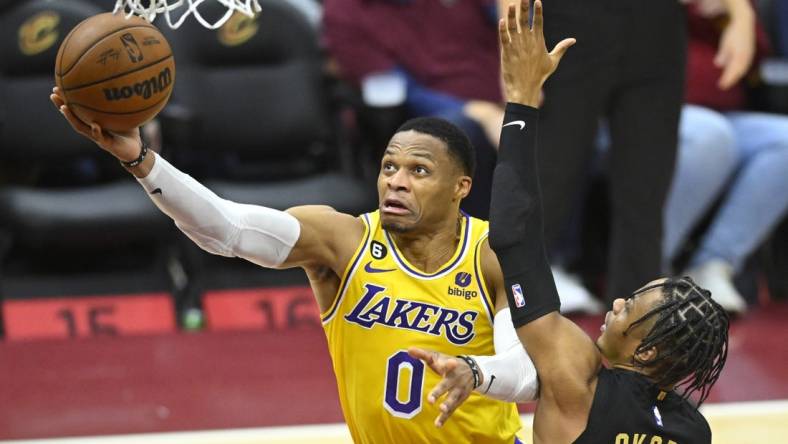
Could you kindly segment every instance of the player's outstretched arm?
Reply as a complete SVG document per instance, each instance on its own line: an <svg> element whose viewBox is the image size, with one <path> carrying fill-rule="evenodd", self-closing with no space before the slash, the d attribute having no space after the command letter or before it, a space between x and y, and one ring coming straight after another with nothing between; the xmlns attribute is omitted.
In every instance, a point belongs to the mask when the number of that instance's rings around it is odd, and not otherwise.
<svg viewBox="0 0 788 444"><path fill-rule="evenodd" d="M141 163L128 168L138 179L156 205L176 222L177 226L203 249L214 254L240 257L269 268L287 268L295 266L324 266L341 272L344 267L341 245L348 244L363 234L363 224L355 218L322 206L297 207L285 212L254 205L241 204L222 199L189 176L181 172L153 152L149 152ZM58 88L54 88L50 98L74 129L123 162L129 162L139 157L142 145L138 129L122 133L111 133L104 131L95 123L87 124L81 121L68 109Z"/></svg>
<svg viewBox="0 0 788 444"><path fill-rule="evenodd" d="M510 6L506 19L499 23L504 87L508 101L501 139L498 161L493 182L490 222L490 245L497 255L503 272L505 289L513 322L519 337L534 362L540 381L540 402L555 401L564 411L587 412L589 407L581 404L591 400L592 381L600 363L600 357L591 339L573 323L559 314L560 302L551 273L544 246L541 195L539 189L536 152L539 92L546 79L553 73L566 50L574 43L573 39L562 40L550 54L546 51L542 28L542 4L536 0L532 29L528 24L528 1L521 2L520 20L516 19L515 9Z"/></svg>

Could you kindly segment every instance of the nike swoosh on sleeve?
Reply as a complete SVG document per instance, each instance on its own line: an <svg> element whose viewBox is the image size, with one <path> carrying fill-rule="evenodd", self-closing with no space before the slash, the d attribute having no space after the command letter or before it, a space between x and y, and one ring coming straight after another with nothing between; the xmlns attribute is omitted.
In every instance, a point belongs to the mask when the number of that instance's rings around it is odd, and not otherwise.
<svg viewBox="0 0 788 444"><path fill-rule="evenodd" d="M519 129L522 130L525 128L525 122L522 120L515 120L517 121L512 121L507 123L503 125L503 127L517 125L521 128Z"/></svg>

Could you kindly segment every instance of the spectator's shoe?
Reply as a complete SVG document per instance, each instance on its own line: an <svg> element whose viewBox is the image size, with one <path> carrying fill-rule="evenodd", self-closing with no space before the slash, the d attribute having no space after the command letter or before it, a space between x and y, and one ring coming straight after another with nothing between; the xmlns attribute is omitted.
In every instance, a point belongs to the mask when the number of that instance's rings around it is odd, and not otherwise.
<svg viewBox="0 0 788 444"><path fill-rule="evenodd" d="M589 314L599 314L603 312L604 308L600 302L596 300L590 292L582 285L578 276L567 273L561 266L553 266L552 272L561 302L561 313L574 313L579 312Z"/></svg>
<svg viewBox="0 0 788 444"><path fill-rule="evenodd" d="M727 262L720 260L711 260L686 271L686 273L700 286L711 291L712 298L720 304L724 309L730 313L742 314L747 310L747 306L746 302L736 289L733 283L733 269Z"/></svg>

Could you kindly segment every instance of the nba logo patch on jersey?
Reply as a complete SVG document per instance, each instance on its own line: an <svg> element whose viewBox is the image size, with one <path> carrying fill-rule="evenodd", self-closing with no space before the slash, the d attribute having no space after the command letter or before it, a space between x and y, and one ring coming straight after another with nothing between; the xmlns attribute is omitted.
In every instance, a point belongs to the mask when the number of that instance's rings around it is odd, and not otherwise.
<svg viewBox="0 0 788 444"><path fill-rule="evenodd" d="M521 286L518 284L513 284L511 287L515 302L516 307L519 308L524 307L525 303L524 295Z"/></svg>
<svg viewBox="0 0 788 444"><path fill-rule="evenodd" d="M653 411L655 419L657 425L664 428L662 420L661 415L656 405L653 407Z"/></svg>

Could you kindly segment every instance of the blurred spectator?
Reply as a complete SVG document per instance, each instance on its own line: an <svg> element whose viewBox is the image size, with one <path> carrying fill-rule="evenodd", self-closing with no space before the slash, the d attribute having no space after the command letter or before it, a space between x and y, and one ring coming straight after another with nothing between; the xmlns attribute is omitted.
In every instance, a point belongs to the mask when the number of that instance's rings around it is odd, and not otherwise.
<svg viewBox="0 0 788 444"><path fill-rule="evenodd" d="M671 261L696 224L721 194L722 203L689 263L688 273L700 285L711 290L714 298L730 311L744 312L746 304L733 285L732 279L747 258L777 225L788 208L788 116L744 111L746 104L746 91L743 81L726 90L717 87L722 70L714 63L718 40L726 17L715 12L707 16L700 8L689 8L689 43L687 101L692 104L684 107L681 123L680 150L674 182L665 210L664 254L667 261ZM758 56L765 55L769 48L765 33L757 27Z"/></svg>
<svg viewBox="0 0 788 444"><path fill-rule="evenodd" d="M607 275L607 300L627 296L641 284L661 275L663 209L675 163L679 116L683 100L686 33L684 6L674 1L633 2L625 0L603 0L596 2L580 0L554 0L545 5L545 34L548 48L569 35L578 40L556 73L545 85L545 101L541 113L540 146L549 147L540 153L541 184L544 196L546 237L553 245L562 234L588 171L599 119L605 117L609 123L612 143L609 162L612 217ZM725 0L732 17L722 34L717 63L723 68L724 86L729 86L745 73L752 57L753 12L747 0ZM555 281L567 284L562 300L572 283L558 272ZM580 285L575 285L576 292L586 292Z"/></svg>
<svg viewBox="0 0 788 444"><path fill-rule="evenodd" d="M338 63L341 76L361 88L365 102L369 106L388 107L404 104L410 116L430 115L445 118L464 130L474 144L477 154L477 165L471 193L463 202L462 208L473 216L487 219L492 173L503 114L499 74L499 54L497 44L497 8L494 0L324 0L324 37L329 51Z"/></svg>
<svg viewBox="0 0 788 444"><path fill-rule="evenodd" d="M782 0L777 2L775 7L777 28L776 33L778 53L784 57L788 57L788 1Z"/></svg>

